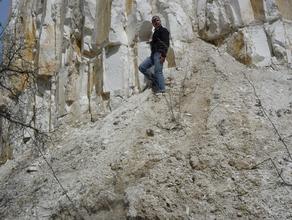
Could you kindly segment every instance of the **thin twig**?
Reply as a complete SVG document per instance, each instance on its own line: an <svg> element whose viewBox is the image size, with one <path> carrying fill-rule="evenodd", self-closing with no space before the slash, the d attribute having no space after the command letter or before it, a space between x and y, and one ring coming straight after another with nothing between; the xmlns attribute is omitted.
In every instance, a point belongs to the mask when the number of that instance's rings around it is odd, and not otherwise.
<svg viewBox="0 0 292 220"><path fill-rule="evenodd" d="M172 121L176 121L176 118L175 118L173 106L171 102L171 94L169 94L170 98L170 100L167 99L166 95L163 95L164 99L165 98L167 106L171 114L171 119Z"/></svg>
<svg viewBox="0 0 292 220"><path fill-rule="evenodd" d="M40 154L43 159L44 160L51 171L54 178L62 190L64 194L71 204L73 208L81 220L85 220L84 219L76 206L70 196L69 196L67 191L57 176L56 172L44 154L42 150L43 148L44 150L44 141L38 141L37 139L41 139L40 134L36 133L35 134L34 136L37 138L32 138L33 140L34 145ZM32 137L33 137L32 133L31 136ZM40 146L39 144L40 144L42 145ZM39 143L37 142L41 142Z"/></svg>
<svg viewBox="0 0 292 220"><path fill-rule="evenodd" d="M278 175L281 179L283 183L284 184L288 186L292 186L292 185L291 183L287 183L284 179L282 175L282 172L280 172L272 158L268 158L263 161L259 163L252 167L252 169L256 169L257 167L267 162L267 161L271 161L271 162L275 169Z"/></svg>
<svg viewBox="0 0 292 220"><path fill-rule="evenodd" d="M10 122L14 124L19 125L23 127L28 128L34 130L34 131L40 133L38 134L43 134L41 131L36 128L30 125L31 124L26 124L16 119L12 118L10 114L6 112L0 111L0 117L2 117Z"/></svg>
<svg viewBox="0 0 292 220"><path fill-rule="evenodd" d="M266 159L263 161L253 166L251 169L256 169L257 167L271 159L272 158L267 158L269 159Z"/></svg>
<svg viewBox="0 0 292 220"><path fill-rule="evenodd" d="M279 138L279 139L283 144L286 149L288 155L291 160L292 160L292 157L288 147L281 135L279 131L276 126L270 118L266 112L262 104L262 102L256 91L256 89L254 85L248 78L245 72L242 72L245 78L249 83L252 87L254 92L254 94L257 99L259 103L259 107L260 107L263 113L268 120L271 124Z"/></svg>

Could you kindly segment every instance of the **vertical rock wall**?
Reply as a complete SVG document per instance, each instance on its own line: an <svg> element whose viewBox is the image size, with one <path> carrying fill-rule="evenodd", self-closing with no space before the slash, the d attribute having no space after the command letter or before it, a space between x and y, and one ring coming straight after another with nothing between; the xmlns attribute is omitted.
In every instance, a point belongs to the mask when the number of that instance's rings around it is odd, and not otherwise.
<svg viewBox="0 0 292 220"><path fill-rule="evenodd" d="M199 11L197 12L199 21L198 23L199 33L202 38L206 40L219 45L227 42L228 46L228 52L241 62L248 64L254 64L258 66L267 66L273 63L280 64L287 64L291 65L291 44L289 31L291 24L291 5L290 1L282 0L232 0L224 1L216 0L212 1L198 0L198 7Z"/></svg>
<svg viewBox="0 0 292 220"><path fill-rule="evenodd" d="M228 38L229 52L241 61L243 56L247 62L262 66L271 64L273 55L281 62L290 62L291 42L289 32L291 24L286 19L291 19L290 13L292 6L288 0L230 0L226 1L218 0L211 1L201 0L176 1L156 0L98 0L74 0L70 1L52 0L37 1L33 0L19 0L13 2L14 18L10 25L15 25L18 32L24 35L28 45L32 48L27 54L38 68L40 94L35 100L42 106L46 103L51 103L43 109L44 113L43 118L48 117L50 126L45 129L49 130L53 128L57 118L70 114L77 118L82 114L102 111L102 102L117 95L130 95L139 88L141 78L137 70L137 64L149 53L149 49L145 44L151 34L151 25L149 21L153 14L160 14L164 25L171 31L172 45L177 59L185 53L182 44L191 42L197 31L202 38L215 43L222 43Z"/></svg>
<svg viewBox="0 0 292 220"><path fill-rule="evenodd" d="M52 130L59 118L69 115L74 120L87 113L93 118L100 112L108 110L104 104L118 96L127 96L137 92L141 83L141 77L136 67L149 53L149 48L144 43L151 37L152 27L149 21L155 11L162 16L163 23L172 31L172 40L178 45L182 42L190 42L194 36L190 14L191 10L184 12L181 1L174 1L171 5L167 1L113 0L98 1L94 0L74 0L70 1L52 0L37 1L33 0L19 0L13 2L13 12L10 26L15 26L17 30L24 35L27 43L31 49L30 58L38 69L38 78L37 82L38 94L30 100L39 112L40 117L36 120L39 128L46 131ZM175 59L174 54L170 60L173 65ZM148 35L148 39L143 39L144 34ZM28 112L33 108L28 106ZM192 5L192 1L188 2Z"/></svg>
<svg viewBox="0 0 292 220"><path fill-rule="evenodd" d="M94 121L99 114L116 107L121 101L121 96L129 96L138 91L143 81L143 77L138 71L137 66L149 53L149 48L146 42L151 37L152 27L150 20L154 14L160 15L164 26L170 30L171 36L171 49L165 66L173 67L179 64L180 58L188 53L188 45L194 38L198 36L217 45L226 44L228 52L241 62L261 66L265 66L274 63L291 64L292 32L291 16L292 4L287 0L171 0L41 0L12 0L13 11L10 24L15 30L15 35L22 35L30 49L25 52L27 57L38 69L38 78L36 82L37 92L32 96L24 95L27 104L22 110L24 115L32 115L28 112L35 112L35 125L45 131L52 131L60 119L66 117L71 120L77 120L88 114ZM26 86L19 87L26 94Z"/></svg>

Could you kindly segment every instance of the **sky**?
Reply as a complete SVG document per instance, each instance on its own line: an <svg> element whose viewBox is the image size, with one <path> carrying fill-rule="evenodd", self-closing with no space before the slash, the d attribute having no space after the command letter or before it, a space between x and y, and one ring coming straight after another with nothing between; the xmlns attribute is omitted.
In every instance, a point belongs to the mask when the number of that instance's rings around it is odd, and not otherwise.
<svg viewBox="0 0 292 220"><path fill-rule="evenodd" d="M0 0L0 24L1 22L2 26L0 26L0 34L2 31L2 27L5 26L6 23L8 19L9 9L9 7L11 0ZM0 37L0 63L2 63L2 49L1 36Z"/></svg>
<svg viewBox="0 0 292 220"><path fill-rule="evenodd" d="M2 23L2 25L5 25L7 21L8 17L9 9L9 7L11 0L0 0L0 23Z"/></svg>

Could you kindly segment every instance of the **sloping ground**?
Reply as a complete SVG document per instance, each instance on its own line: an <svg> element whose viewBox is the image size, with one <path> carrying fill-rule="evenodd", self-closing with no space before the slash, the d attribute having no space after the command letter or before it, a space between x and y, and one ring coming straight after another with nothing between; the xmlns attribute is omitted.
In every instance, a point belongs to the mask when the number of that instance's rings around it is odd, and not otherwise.
<svg viewBox="0 0 292 220"><path fill-rule="evenodd" d="M292 183L292 163L284 146L261 108L263 106L267 115L271 119L291 151L292 129L292 76L287 69L278 70L268 69L249 69L237 62L227 54L201 41L195 41L180 68L167 70L167 76L173 79L167 93L159 96L153 95L150 90L125 100L121 106L97 122L80 124L70 128L63 128L56 132L56 139L53 145L48 147L45 154L78 210L79 214L56 182L46 164L41 158L34 159L29 153L0 167L1 176L0 185L0 219L81 219L80 214L86 219L246 219L292 219L292 187L284 185L271 161L267 161L252 169L256 165L271 157L287 183ZM249 81L255 86L257 97Z"/></svg>

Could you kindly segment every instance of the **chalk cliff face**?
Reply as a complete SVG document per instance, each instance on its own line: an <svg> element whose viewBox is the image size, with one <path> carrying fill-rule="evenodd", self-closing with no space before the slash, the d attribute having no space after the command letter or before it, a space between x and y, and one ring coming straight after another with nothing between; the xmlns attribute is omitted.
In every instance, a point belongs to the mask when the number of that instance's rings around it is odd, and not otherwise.
<svg viewBox="0 0 292 220"><path fill-rule="evenodd" d="M257 0L235 0L231 1L206 1L200 5L198 16L199 18L199 30L202 37L207 40L212 42L219 43L227 39L228 51L238 60L246 64L255 64L258 66L266 66L272 63L287 63L291 64L291 15L286 11L291 9L292 5L291 1Z"/></svg>
<svg viewBox="0 0 292 220"><path fill-rule="evenodd" d="M159 1L107 0L103 1L87 0L62 1L58 0L46 1L26 0L24 1L13 1L12 8L12 19L9 26L16 26L16 35L22 36L31 48L30 58L38 69L38 78L37 85L39 92L36 96L27 101L32 106L27 106L26 110L31 111L34 106L41 111L35 125L46 131L53 130L59 118L67 117L73 119L77 119L82 115L89 115L93 121L100 114L116 107L121 102L123 97L132 95L140 90L143 78L138 71L138 65L149 53L149 45L145 43L150 40L152 32L151 17L155 14L159 14L165 26L170 29L172 37L172 44L167 61L166 67L175 67L180 56L185 55L187 45L195 36L194 32L195 20L195 3L191 1Z"/></svg>
<svg viewBox="0 0 292 220"><path fill-rule="evenodd" d="M13 0L12 4L12 14L10 27L15 27L15 34L23 36L26 43L31 49L27 56L38 69L38 78L37 82L38 93L33 97L27 96L26 100L28 104L22 110L28 112L34 109L38 111L35 118L35 123L37 127L45 131L52 131L60 119L65 117L76 120L83 116L88 116L95 121L98 115L116 107L122 102L123 98L138 92L143 84L143 77L138 71L138 65L149 53L149 48L146 43L151 37L152 27L150 21L153 15L160 15L164 26L170 30L171 36L171 47L165 67L177 67L181 66L180 60L189 54L188 45L194 38L199 37L218 46L226 47L227 51L238 60L245 64L253 64L257 66L265 66L273 64L280 64L291 65L292 35L292 26L291 19L292 3L288 0L151 0Z"/></svg>
<svg viewBox="0 0 292 220"><path fill-rule="evenodd" d="M163 0L107 0L103 1L89 0L75 0L71 1L51 0L40 1L32 0L12 1L15 12L14 20L10 25L17 25L26 39L28 44L35 48L32 58L39 67L40 85L45 86L39 99L37 105L43 105L43 102L48 103L43 116L50 126L44 129L50 130L55 123L56 119L70 113L77 116L84 113L89 113L93 117L99 112L105 110L103 106L104 102L113 99L113 104L120 101L114 100L116 96L130 95L138 90L142 82L136 66L150 53L145 41L149 40L151 32L151 25L149 21L154 14L159 14L162 18L163 23L170 31L172 39L172 47L176 56L170 56L169 62L173 67L176 61L179 66L179 57L187 55L185 44L192 41L197 32L203 39L218 44L227 42L227 50L237 59L246 64L255 64L259 66L269 65L273 62L291 63L292 31L291 17L292 3L287 0L231 0L227 1L219 0L210 1L204 0L190 0L186 1L178 0L167 1Z"/></svg>
<svg viewBox="0 0 292 220"><path fill-rule="evenodd" d="M44 143L31 129L16 130L17 126L0 117L0 219L35 219L52 220L67 219L284 219L291 219L292 188L287 186L292 184L291 148L292 144L292 101L291 50L292 43L291 0L29 0L13 1L10 28L27 47L23 52L24 57L37 69L36 77L31 83L32 89L21 79L15 79L20 102L16 104L0 90L0 111L14 106L13 112L18 118L42 131L54 131L49 134L50 140ZM149 21L153 15L160 15L163 23L171 32L171 46L164 69L167 86L166 95L155 95L149 90L139 93L144 81L137 67L150 52L147 42L152 35L152 26Z"/></svg>

